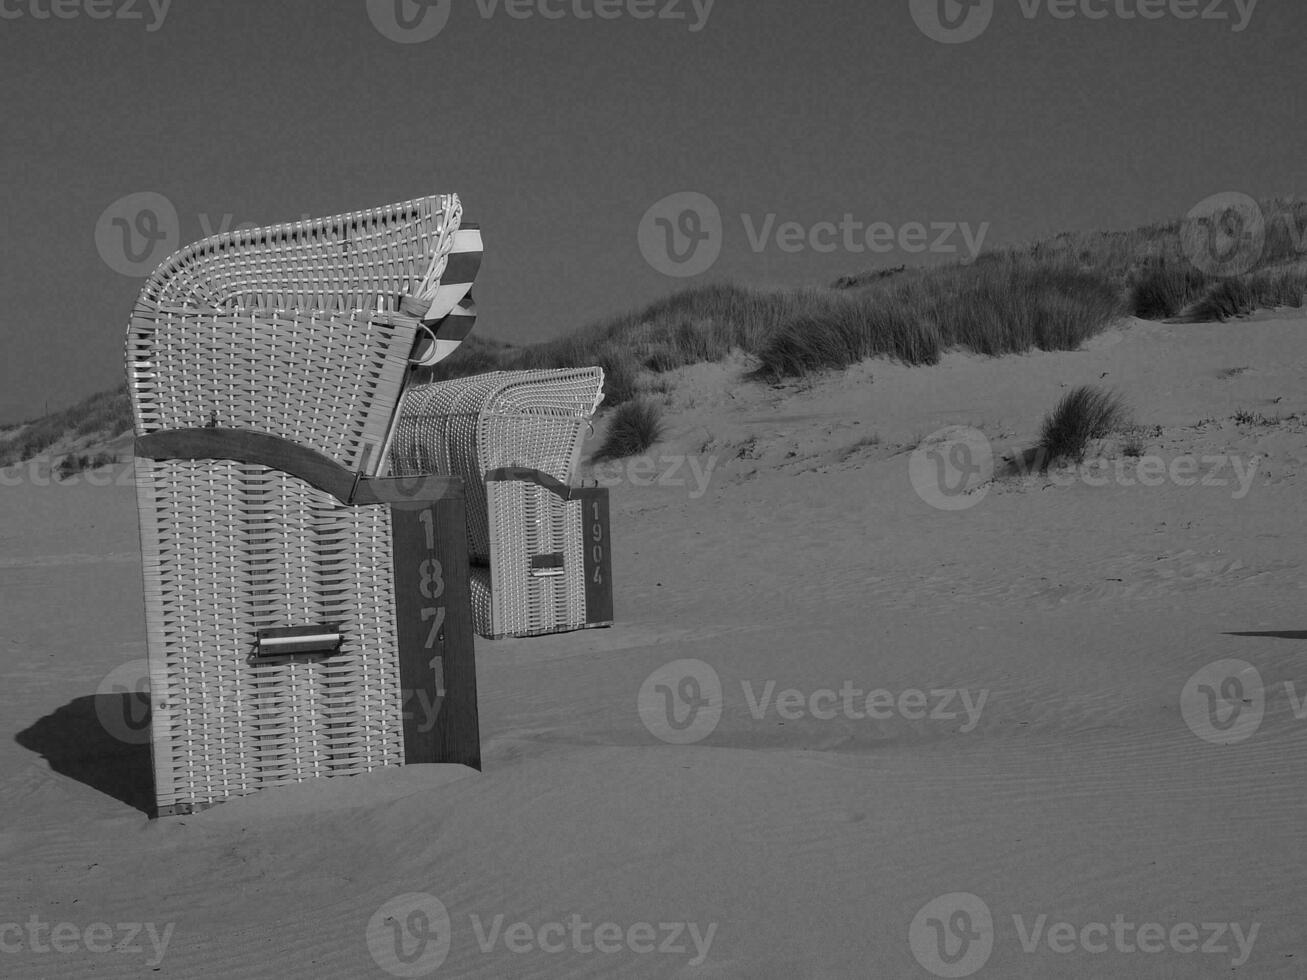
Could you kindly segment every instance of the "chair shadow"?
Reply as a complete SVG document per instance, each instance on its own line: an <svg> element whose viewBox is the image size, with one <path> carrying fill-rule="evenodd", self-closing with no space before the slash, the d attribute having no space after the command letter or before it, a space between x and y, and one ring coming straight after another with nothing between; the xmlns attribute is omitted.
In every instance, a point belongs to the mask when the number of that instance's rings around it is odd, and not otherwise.
<svg viewBox="0 0 1307 980"><path fill-rule="evenodd" d="M1296 640L1307 640L1307 630L1287 630L1285 631L1250 631L1228 632L1222 634L1229 636L1274 638Z"/></svg>
<svg viewBox="0 0 1307 980"><path fill-rule="evenodd" d="M19 745L44 757L52 770L83 783L150 816L155 812L152 762L149 741L149 714L148 695L135 692L91 695L76 698L15 735L15 740Z"/></svg>

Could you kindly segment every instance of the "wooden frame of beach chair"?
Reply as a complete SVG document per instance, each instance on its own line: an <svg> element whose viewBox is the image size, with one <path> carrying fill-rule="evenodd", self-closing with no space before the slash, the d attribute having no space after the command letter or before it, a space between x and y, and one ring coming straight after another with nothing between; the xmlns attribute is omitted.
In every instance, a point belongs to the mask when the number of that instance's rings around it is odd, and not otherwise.
<svg viewBox="0 0 1307 980"><path fill-rule="evenodd" d="M480 258L480 231L461 223L461 206L455 196L437 196L347 215L213 236L165 261L143 288L127 337L127 368L136 420L137 474L152 702L151 741L158 814L183 813L268 786L415 762L480 763L463 486L459 479L423 474L403 481L379 475L411 363L433 363L454 349L471 326L470 285Z"/></svg>
<svg viewBox="0 0 1307 980"><path fill-rule="evenodd" d="M578 464L584 432L603 397L603 370L596 368L496 372L414 387L405 396L389 461L394 473L446 472L459 476L468 484L468 534L473 566L470 577L476 630L486 637L524 636L611 625L613 613L608 493L604 487L570 485Z"/></svg>

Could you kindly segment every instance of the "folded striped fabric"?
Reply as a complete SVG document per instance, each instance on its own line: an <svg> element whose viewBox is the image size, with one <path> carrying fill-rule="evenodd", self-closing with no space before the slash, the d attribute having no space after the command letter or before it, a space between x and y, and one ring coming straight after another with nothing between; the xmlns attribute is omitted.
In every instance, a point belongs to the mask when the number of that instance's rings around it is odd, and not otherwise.
<svg viewBox="0 0 1307 980"><path fill-rule="evenodd" d="M475 326L476 314L471 289L482 260L483 246L480 227L472 222L460 226L455 234L439 284L423 318L423 324L430 335L418 348L413 358L414 363L426 367L436 364L454 352Z"/></svg>

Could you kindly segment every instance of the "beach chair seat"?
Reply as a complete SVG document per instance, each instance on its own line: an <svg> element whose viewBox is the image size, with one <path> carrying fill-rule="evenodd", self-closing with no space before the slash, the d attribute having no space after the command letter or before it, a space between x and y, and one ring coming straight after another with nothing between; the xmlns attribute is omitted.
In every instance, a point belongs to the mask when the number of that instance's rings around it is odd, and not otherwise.
<svg viewBox="0 0 1307 980"><path fill-rule="evenodd" d="M137 439L136 477L143 560L152 709L151 742L158 813L182 813L271 785L413 762L444 761L480 765L462 487L454 478L390 481L380 474L410 367L437 362L455 349L474 321L469 291L482 253L479 229L463 222L458 197L442 195L339 216L212 236L168 258L143 287L128 330L126 357Z"/></svg>
<svg viewBox="0 0 1307 980"><path fill-rule="evenodd" d="M524 636L612 624L613 616L607 489L573 484L586 429L603 396L603 370L587 368L495 372L410 388L405 396L389 458L391 472L400 476L424 472L445 473L460 477L467 487L467 511L474 621L477 631L487 637Z"/></svg>

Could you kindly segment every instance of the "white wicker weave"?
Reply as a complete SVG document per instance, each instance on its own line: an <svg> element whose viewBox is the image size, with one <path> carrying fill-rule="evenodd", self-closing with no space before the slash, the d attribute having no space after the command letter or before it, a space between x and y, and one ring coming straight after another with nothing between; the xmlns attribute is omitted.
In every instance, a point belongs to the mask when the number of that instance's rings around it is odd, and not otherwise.
<svg viewBox="0 0 1307 980"><path fill-rule="evenodd" d="M600 367L585 368L494 372L410 388L404 397L389 458L390 471L398 475L445 473L461 477L468 487L468 544L474 561L488 562L492 556L485 474L496 468L518 466L537 469L565 483L575 474L586 428L603 397L604 373Z"/></svg>
<svg viewBox="0 0 1307 980"><path fill-rule="evenodd" d="M249 462L136 460L152 698L152 746L159 812L181 812L274 784L400 764L404 758L390 512L386 506L347 506L290 475ZM143 288L128 332L126 357L137 435L209 425L271 433L327 455L354 472L379 469L415 345L423 335L421 312L437 293L462 214L458 198L450 194L314 221L215 236L185 249L164 262ZM260 629L312 626L340 632L340 650L326 658L298 654L252 657Z"/></svg>
<svg viewBox="0 0 1307 980"><path fill-rule="evenodd" d="M158 807L189 809L276 784L401 764L402 752L389 509L383 506L348 507L286 474L259 466L226 461L184 462L137 460L138 498L144 556L147 639L151 677L153 756ZM292 655L253 660L259 629L302 624L332 624L342 635L341 651L326 659Z"/></svg>
<svg viewBox="0 0 1307 980"><path fill-rule="evenodd" d="M129 327L126 356L138 435L166 429L215 425L269 432L322 452L353 470L366 463L372 473L379 464L415 345L424 336L420 320L406 311L405 299L434 297L461 219L459 198L450 194L320 220L233 232L205 239L169 257L147 281Z"/></svg>
<svg viewBox="0 0 1307 980"><path fill-rule="evenodd" d="M586 609L580 500L565 500L547 488L523 480L486 480L486 473L505 467L525 467L567 483L574 477L586 426L603 397L603 370L587 368L492 373L414 387L405 396L388 462L395 475L437 472L460 476L467 485L468 546L475 564L471 576L475 628L485 637L522 636L576 629L591 624ZM533 557L563 555L562 567L545 569L532 567Z"/></svg>

